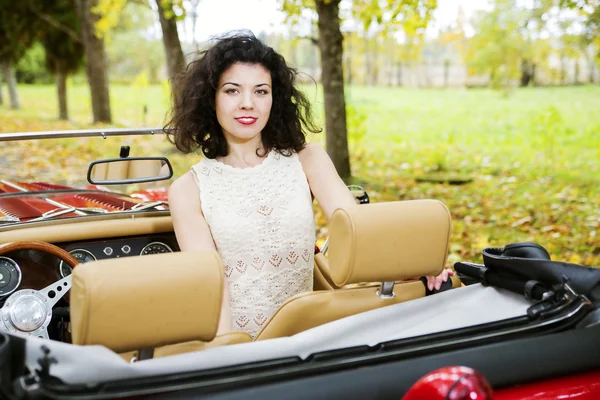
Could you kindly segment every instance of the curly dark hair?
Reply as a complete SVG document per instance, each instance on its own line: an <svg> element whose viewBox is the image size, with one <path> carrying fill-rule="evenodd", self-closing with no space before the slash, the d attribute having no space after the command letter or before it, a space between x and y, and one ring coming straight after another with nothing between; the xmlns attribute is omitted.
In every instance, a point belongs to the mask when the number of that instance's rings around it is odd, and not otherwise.
<svg viewBox="0 0 600 400"><path fill-rule="evenodd" d="M295 87L297 70L289 66L282 56L256 38L251 32L237 32L219 37L211 47L201 52L198 58L190 63L184 72L173 79L172 109L164 129L169 139L181 151L187 154L200 148L203 154L208 158L225 157L229 151L227 143L217 119L215 108L215 98L219 81L223 72L235 63L260 64L270 72L272 83L272 106L269 119L261 134L263 146L267 153L273 149L287 156L302 149L306 144L304 128L313 133L322 131L314 124L310 103L304 94Z"/></svg>

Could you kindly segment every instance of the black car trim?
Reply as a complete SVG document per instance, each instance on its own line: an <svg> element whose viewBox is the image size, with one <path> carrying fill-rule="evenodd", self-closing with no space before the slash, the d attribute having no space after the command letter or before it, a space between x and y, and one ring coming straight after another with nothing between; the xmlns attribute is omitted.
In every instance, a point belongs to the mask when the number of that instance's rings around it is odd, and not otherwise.
<svg viewBox="0 0 600 400"><path fill-rule="evenodd" d="M566 313L548 320L529 322L526 317L520 319L527 326L505 329L500 332L489 332L473 337L463 337L489 324L429 335L414 339L405 339L402 347L399 341L380 344L374 347L360 346L314 354L306 359L292 358L255 363L208 370L125 380L99 384L92 387L86 386L77 387L58 384L44 385L50 398L55 398L52 393L59 398L74 398L89 399L114 398L177 390L194 390L196 394L207 393L217 393L221 390L233 390L249 385L261 385L303 377L338 372L342 369L368 368L378 364L400 362L406 360L440 356L448 351L454 353L475 348L483 348L494 344L510 342L532 338L519 339L520 335L532 333L541 338L555 332L567 329L580 320L589 310L589 303L578 298Z"/></svg>
<svg viewBox="0 0 600 400"><path fill-rule="evenodd" d="M428 373L442 367L459 365L474 368L485 376L492 386L497 389L596 370L600 370L600 326L589 328L569 331L530 338L524 338L480 346L394 361L340 371L325 372L321 374L250 386L225 389L220 393L216 391L208 392L201 388L189 388L153 397L157 399L175 398L182 399L193 399L210 398L216 400L282 398L291 399L329 399L342 398L346 400L359 399L400 399L416 381Z"/></svg>

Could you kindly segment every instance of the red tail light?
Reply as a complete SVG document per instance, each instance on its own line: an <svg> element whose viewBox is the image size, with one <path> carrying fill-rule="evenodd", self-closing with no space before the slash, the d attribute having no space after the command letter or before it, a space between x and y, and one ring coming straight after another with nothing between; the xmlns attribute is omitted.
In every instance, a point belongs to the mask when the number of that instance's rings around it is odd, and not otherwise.
<svg viewBox="0 0 600 400"><path fill-rule="evenodd" d="M401 400L492 400L492 391L490 385L480 373L468 367L452 366L454 367L447 367L436 370L426 375L415 383Z"/></svg>

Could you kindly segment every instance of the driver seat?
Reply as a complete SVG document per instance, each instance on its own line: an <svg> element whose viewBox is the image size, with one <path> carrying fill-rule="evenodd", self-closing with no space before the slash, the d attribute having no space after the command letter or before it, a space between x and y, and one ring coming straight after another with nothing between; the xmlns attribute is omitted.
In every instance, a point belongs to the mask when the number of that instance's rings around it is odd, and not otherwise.
<svg viewBox="0 0 600 400"><path fill-rule="evenodd" d="M118 353L127 361L147 359L200 350L223 345L249 342L253 340L249 334L235 331L216 336L220 316L224 279L221 259L216 251L206 252L182 252L96 261L79 265L74 269L70 299L72 342L78 345L102 345Z"/></svg>
<svg viewBox="0 0 600 400"><path fill-rule="evenodd" d="M330 233L329 256L328 260L330 277L336 289L301 293L284 302L258 334L256 340L262 340L292 335L335 320L378 308L423 297L426 293L425 287L418 277L439 274L445 266L448 253L451 219L449 211L442 202L435 200L412 200L360 205L337 210L333 213L329 227ZM364 285L364 282L381 282L376 284Z"/></svg>

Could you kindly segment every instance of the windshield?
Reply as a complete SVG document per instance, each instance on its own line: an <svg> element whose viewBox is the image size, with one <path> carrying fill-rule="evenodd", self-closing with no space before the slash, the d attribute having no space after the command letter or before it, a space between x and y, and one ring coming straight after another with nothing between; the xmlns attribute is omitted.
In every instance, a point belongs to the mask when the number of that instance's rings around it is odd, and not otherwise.
<svg viewBox="0 0 600 400"><path fill-rule="evenodd" d="M143 135L130 135L131 131L122 130L118 135L90 130L66 133L47 132L23 134L12 133L13 140L3 141L0 157L0 224L7 225L23 222L34 222L62 218L81 217L108 213L167 210L166 193L170 180L164 180L155 182L111 185L92 185L87 181L88 169L92 161L118 158L126 153L131 157L151 156L169 154L174 172L180 174L184 164L183 156L173 153L173 147L159 129L155 135L151 130L142 131ZM26 135L51 136L64 136L29 139Z"/></svg>
<svg viewBox="0 0 600 400"><path fill-rule="evenodd" d="M157 134L150 134L138 136L107 136L103 138L99 129L97 137L79 137L25 140L18 140L1 142L2 150L0 154L0 175L3 180L30 182L44 182L80 188L90 185L87 179L88 168L91 162L101 159L119 158L122 146L129 146L129 156L134 157L164 155L169 157L174 169L174 176L180 176L186 161L174 149L173 145L167 141L166 135L159 130ZM142 186L134 185L118 185L110 186L112 190L128 193L141 188L161 187L168 186L168 181L154 183L147 183Z"/></svg>

